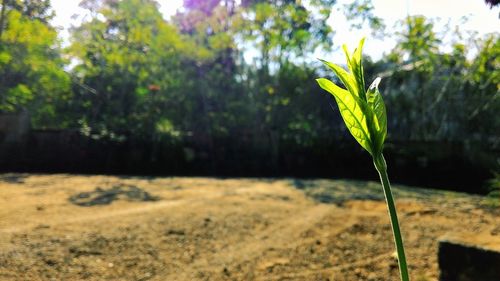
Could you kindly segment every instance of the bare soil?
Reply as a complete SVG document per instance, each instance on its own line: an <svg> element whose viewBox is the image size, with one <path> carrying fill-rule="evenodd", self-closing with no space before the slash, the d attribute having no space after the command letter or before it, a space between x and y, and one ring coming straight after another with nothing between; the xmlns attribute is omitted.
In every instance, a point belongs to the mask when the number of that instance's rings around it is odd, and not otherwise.
<svg viewBox="0 0 500 281"><path fill-rule="evenodd" d="M4 174L0 176L0 280L399 280L398 271L389 221L381 188L378 183L338 180L171 178L120 177L110 176ZM458 235L472 237L480 244L485 237L500 237L500 210L482 197L456 193L396 186L395 194L412 277L415 281L437 280L439 273L437 263L437 248L439 239L448 235Z"/></svg>

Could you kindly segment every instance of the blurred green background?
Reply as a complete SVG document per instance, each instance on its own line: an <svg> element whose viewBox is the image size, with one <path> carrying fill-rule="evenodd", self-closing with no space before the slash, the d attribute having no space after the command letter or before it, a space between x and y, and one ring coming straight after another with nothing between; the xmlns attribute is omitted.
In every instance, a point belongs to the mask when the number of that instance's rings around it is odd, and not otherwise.
<svg viewBox="0 0 500 281"><path fill-rule="evenodd" d="M349 136L331 97L316 85L315 78L332 76L314 57L319 56L328 60L341 51L342 38L334 37L339 30L328 20L341 14L356 40L362 36L361 30L369 30L372 38L394 40L396 46L384 51L380 58L365 57L364 66L368 84L377 76L382 76L381 90L388 108L388 144L386 149L395 180L406 183L483 193L499 183L492 179L500 169L500 41L499 33L482 34L461 30L459 24L436 28L436 19L420 15L409 16L391 27L376 14L372 1L360 0L346 4L331 0L185 0L174 15L165 19L158 3L152 0L85 0L80 2L82 13L66 39L52 23L55 12L49 0L1 0L0 35L0 170L8 171L85 172L233 176L275 176L376 178L369 161ZM498 10L498 2L475 0L488 9Z"/></svg>

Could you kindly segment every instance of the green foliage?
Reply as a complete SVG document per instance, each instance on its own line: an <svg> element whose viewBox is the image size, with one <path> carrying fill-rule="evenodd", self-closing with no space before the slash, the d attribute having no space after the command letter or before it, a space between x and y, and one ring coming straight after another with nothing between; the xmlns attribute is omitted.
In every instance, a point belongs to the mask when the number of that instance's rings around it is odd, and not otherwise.
<svg viewBox="0 0 500 281"><path fill-rule="evenodd" d="M500 198L500 172L494 172L494 177L488 181L488 188L490 192L490 196L491 195L495 197Z"/></svg>
<svg viewBox="0 0 500 281"><path fill-rule="evenodd" d="M377 78L372 84L367 93L365 88L364 75L362 64L362 49L364 42L363 38L351 56L345 45L343 46L347 60L347 64L350 72L348 72L339 66L329 62L323 61L325 65L332 69L348 90L344 90L332 82L324 78L316 79L320 87L332 94L337 102L343 119L350 132L361 146L374 156L378 155L382 152L384 142L387 132L387 122L385 106L378 88L380 78Z"/></svg>
<svg viewBox="0 0 500 281"><path fill-rule="evenodd" d="M80 93L72 112L76 113L76 119L84 120L94 132L107 131L123 134L126 127L130 133L150 135L158 132L156 128L162 128L157 123L163 120L183 116L175 103L185 99L180 91L183 81L188 80L189 72L184 71L181 66L182 60L189 57L197 58L205 56L203 48L198 48L190 41L180 35L177 28L166 22L158 10L154 1L145 0L105 1L101 5L88 7L95 10L94 17L72 31L72 43L68 52L80 62L72 69L80 84L88 86L76 88ZM175 116L167 116L167 109ZM90 93L88 88L93 89Z"/></svg>
<svg viewBox="0 0 500 281"><path fill-rule="evenodd" d="M481 38L452 30L445 34L452 44L442 43L443 34L436 31L433 20L420 16L403 20L394 36L397 46L380 60L361 59L361 47L353 53L347 52L346 68L325 62L336 74L345 89L323 80L322 84L340 97L341 115L332 114L330 109L320 106L328 96L315 94L321 91L313 79L320 74L310 56L321 51L332 52L337 47L332 42L335 26L327 25L327 20L337 8L343 9L351 25L382 24L373 13L373 5L367 0L358 0L345 5L332 0L284 1L242 0L184 1L184 8L170 19L164 19L158 9L159 5L153 0L85 0L80 4L87 12L80 25L71 29L71 46L65 50L60 49L56 31L48 23L53 15L48 0L3 0L1 5L0 22L0 107L1 112L29 111L35 128L75 128L94 138L124 139L130 136L158 140L173 138L186 141L197 140L210 147L219 147L215 140L223 138L242 140L251 147L273 150L271 160L283 159L279 151L288 145L311 149L333 134L338 140L349 134L340 121L342 117L350 122L350 131L366 149L374 153L381 150L386 137L393 141L437 141L466 142L471 157L484 158L486 163L494 162L488 151L498 149L500 143L499 94L499 37L497 32ZM366 88L365 77L383 77L382 92L392 118L386 121L383 102L377 87Z"/></svg>
<svg viewBox="0 0 500 281"><path fill-rule="evenodd" d="M63 62L58 51L57 32L45 23L36 18L30 18L15 10L9 10L6 14L6 24L0 38L0 94L0 112L14 112L22 110L30 110L35 127L53 126L62 121L56 115L56 108L60 105L59 101L70 98L70 80L62 68Z"/></svg>
<svg viewBox="0 0 500 281"><path fill-rule="evenodd" d="M415 16L407 18L402 24L408 28L399 34L406 39L399 44L401 50L407 50L409 54L409 59L414 61L421 60L431 60L435 57L438 47L441 42L434 30L434 24L422 16Z"/></svg>
<svg viewBox="0 0 500 281"><path fill-rule="evenodd" d="M452 40L450 51L442 51L442 45L431 21L421 16L407 18L401 25L401 30L395 35L399 44L382 60L377 62L376 69L370 71L381 74L384 79L386 103L391 104L391 115L394 116L391 132L393 137L402 140L413 140L430 141L441 140L462 142L477 141L487 143L493 147L499 138L500 124L494 116L500 108L498 85L500 78L498 70L500 43L498 33L489 34L483 38L475 36L468 37L458 30L443 30Z"/></svg>
<svg viewBox="0 0 500 281"><path fill-rule="evenodd" d="M277 145L282 141L309 144L332 126L327 119L328 111L317 107L317 101L307 98L315 85L304 83L316 75L313 66L298 62L301 57L319 47L329 50L331 46L332 28L326 24L335 0L311 0L306 4L299 1L210 1L186 1L184 10L168 21L163 19L155 2L150 0L104 1L83 0L79 6L89 11L82 24L71 29L71 45L63 54L71 61L70 80L63 70L54 30L45 24L53 15L47 0L22 1L9 0L7 16L12 16L10 11L17 11L27 21L46 25L51 34L47 35L41 26L36 32L26 26L19 30L26 31L22 38L36 45L38 39L46 39L53 46L34 48L54 55L49 64L29 56L28 64L39 61L41 66L29 65L20 68L18 73L26 73L42 67L54 66L51 71L44 70L45 78L38 80L48 93L43 95L26 81L12 86L2 82L6 94L2 95L4 111L30 110L35 120L35 127L76 127L96 137L133 135L148 136L165 133L166 119L180 135L208 135L212 137L230 136L242 130L261 136L270 136ZM0 55L0 64L5 66L12 63L13 57L20 58L13 48L6 48ZM254 65L243 60L242 53L251 45L258 47ZM27 32L43 35L39 37L28 36ZM9 20L8 26L15 26L15 21ZM17 61L11 71L21 65ZM200 111L205 117L200 121Z"/></svg>
<svg viewBox="0 0 500 281"><path fill-rule="evenodd" d="M251 44L259 51L262 62L262 67L266 67L270 64L275 63L279 64L292 58L298 60L305 54L313 51L319 47L330 51L333 30L326 22L330 15L330 11L331 7L335 1L309 1L309 5L305 5L302 1L253 1L242 15L240 28L239 32L247 42Z"/></svg>
<svg viewBox="0 0 500 281"><path fill-rule="evenodd" d="M22 15L32 20L37 20L46 24L54 17L54 12L50 8L50 0L7 0L6 3L7 8L10 9L19 11Z"/></svg>
<svg viewBox="0 0 500 281"><path fill-rule="evenodd" d="M493 178L488 181L487 184L488 194L484 200L484 204L489 207L496 208L500 207L500 172L494 172L493 174Z"/></svg>
<svg viewBox="0 0 500 281"><path fill-rule="evenodd" d="M383 31L385 27L385 25L382 18L377 17L374 13L374 6L371 0L356 0L344 5L344 9L343 10L346 17L351 26L358 29L363 27L367 23L374 33L379 33Z"/></svg>

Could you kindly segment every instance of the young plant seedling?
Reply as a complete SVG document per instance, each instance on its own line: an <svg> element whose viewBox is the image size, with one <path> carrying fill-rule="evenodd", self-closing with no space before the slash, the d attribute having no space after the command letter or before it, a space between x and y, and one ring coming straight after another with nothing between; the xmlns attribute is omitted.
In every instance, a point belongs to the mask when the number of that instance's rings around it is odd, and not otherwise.
<svg viewBox="0 0 500 281"><path fill-rule="evenodd" d="M378 171L384 192L393 232L397 253L401 279L403 281L409 281L409 277L403 243L395 205L387 172L387 166L382 152L387 132L387 125L386 108L378 88L381 78L376 78L366 92L362 62L362 49L364 42L364 37L359 43L358 48L350 55L345 44L343 47L347 60L348 71L337 65L323 60L320 60L333 71L344 85L346 89L341 88L329 80L324 78L320 78L316 80L321 88L333 95L337 103L342 117L348 129L352 135L361 146L371 154L375 167Z"/></svg>

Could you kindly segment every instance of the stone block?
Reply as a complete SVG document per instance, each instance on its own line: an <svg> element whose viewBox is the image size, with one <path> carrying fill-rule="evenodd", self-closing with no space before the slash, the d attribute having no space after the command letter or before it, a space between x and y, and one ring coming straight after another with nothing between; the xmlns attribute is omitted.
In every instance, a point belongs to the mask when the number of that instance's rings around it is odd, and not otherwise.
<svg viewBox="0 0 500 281"><path fill-rule="evenodd" d="M443 238L439 241L438 260L440 271L440 281L500 281L500 240L498 236L484 235L468 235L470 236L452 237Z"/></svg>

